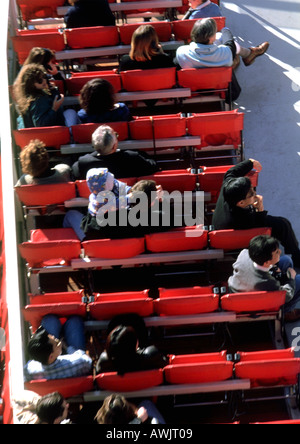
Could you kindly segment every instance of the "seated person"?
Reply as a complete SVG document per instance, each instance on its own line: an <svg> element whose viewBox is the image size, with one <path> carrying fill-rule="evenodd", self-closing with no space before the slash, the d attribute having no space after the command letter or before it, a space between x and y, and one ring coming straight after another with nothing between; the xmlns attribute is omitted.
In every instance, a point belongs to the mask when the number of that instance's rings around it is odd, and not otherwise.
<svg viewBox="0 0 300 444"><path fill-rule="evenodd" d="M83 27L104 26L115 26L115 18L109 6L108 0L68 0L71 7L67 13L64 18L65 23L67 28L79 28Z"/></svg>
<svg viewBox="0 0 300 444"><path fill-rule="evenodd" d="M253 188L249 178L245 177L253 168L260 172L262 168L261 164L256 160L250 159L242 162L230 169L224 176L223 184L220 193L213 216L212 224L216 230L233 229L241 230L254 228L267 227L272 228L272 236L279 240L285 249L285 254L291 254L296 267L300 265L300 257L299 244L290 222L285 218L268 215L264 208L263 201L263 197L257 194Z"/></svg>
<svg viewBox="0 0 300 444"><path fill-rule="evenodd" d="M36 405L41 396L36 393L29 390L25 390L21 392L16 394L12 400L12 404L14 417L14 424L38 424L39 420L36 414Z"/></svg>
<svg viewBox="0 0 300 444"><path fill-rule="evenodd" d="M300 275L296 275L291 258L288 256L281 256L281 251L279 248L279 243L275 238L264 235L253 238L250 243L249 249L244 249L239 255L236 262L233 265L233 274L228 281L229 291L235 293L258 291L271 291L286 290L286 299L285 310L289 315L287 320L293 320L300 319Z"/></svg>
<svg viewBox="0 0 300 444"><path fill-rule="evenodd" d="M168 358L159 352L157 348L152 345L144 348L140 348L139 343L138 336L134 328L130 326L120 325L112 330L109 334L106 343L105 351L102 352L96 366L97 373L110 372L116 372L120 375L130 372L162 368L168 365Z"/></svg>
<svg viewBox="0 0 300 444"><path fill-rule="evenodd" d="M92 370L92 360L86 353L84 327L84 323L81 317L77 316L72 316L68 318L63 327L58 317L54 315L48 315L43 318L41 326L33 335L28 344L28 353L31 358L27 363L24 370L25 374L25 381L44 379L49 380L73 377L85 376L91 374ZM67 354L62 354L63 346L61 339L60 339L63 332L67 348Z"/></svg>
<svg viewBox="0 0 300 444"><path fill-rule="evenodd" d="M223 16L219 6L209 0L190 0L189 3L190 8L189 9L183 18L183 20L192 19L197 19L215 17L221 17Z"/></svg>
<svg viewBox="0 0 300 444"><path fill-rule="evenodd" d="M123 121L129 121L133 119L127 106L123 103L116 103L113 85L104 79L93 79L85 84L80 93L79 101L82 109L78 112L78 116L81 123L99 123Z"/></svg>
<svg viewBox="0 0 300 444"><path fill-rule="evenodd" d="M64 398L59 392L54 392L46 395L40 398L37 403L36 408L36 412L38 419L38 424L70 424L69 420L67 420L69 408L69 405Z"/></svg>
<svg viewBox="0 0 300 444"><path fill-rule="evenodd" d="M163 52L162 48L159 42L158 36L153 26L149 25L142 25L136 29L132 36L130 53L121 57L119 68L120 71L124 71L142 69L153 69L173 67L175 66L173 60L170 56Z"/></svg>
<svg viewBox="0 0 300 444"><path fill-rule="evenodd" d="M59 164L50 169L49 163L49 155L44 143L39 140L33 140L20 152L20 161L23 174L15 185L18 186L33 184L40 185L45 184L69 182L71 179L71 168L65 164Z"/></svg>
<svg viewBox="0 0 300 444"><path fill-rule="evenodd" d="M234 41L231 31L227 28L223 28L222 33L222 44L216 45L217 31L217 22L213 19L209 18L198 20L194 25L191 34L191 44L180 46L176 52L176 59L181 68L188 68L231 67L237 54L243 58L244 63L248 66L254 62L255 58L262 55L267 51L269 44L266 42L255 48L244 48Z"/></svg>
<svg viewBox="0 0 300 444"><path fill-rule="evenodd" d="M95 151L82 156L73 164L72 168L75 179L80 180L85 180L87 172L92 168L107 168L117 179L150 175L158 171L158 167L156 161L150 158L146 153L142 152L127 150L122 151L118 149L118 140L117 135L113 129L106 125L100 125L95 131L92 136L92 144Z"/></svg>
<svg viewBox="0 0 300 444"><path fill-rule="evenodd" d="M142 401L138 407L126 400L122 395L116 394L112 394L105 399L102 406L98 411L95 417L96 422L99 424L139 424L143 423L148 424L165 424L164 418L162 417L160 413L152 402L148 400Z"/></svg>

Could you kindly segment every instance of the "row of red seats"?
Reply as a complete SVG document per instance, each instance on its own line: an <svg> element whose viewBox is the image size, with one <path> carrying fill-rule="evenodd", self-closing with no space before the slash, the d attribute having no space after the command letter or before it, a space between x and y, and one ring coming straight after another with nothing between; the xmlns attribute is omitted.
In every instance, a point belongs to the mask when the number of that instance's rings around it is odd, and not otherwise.
<svg viewBox="0 0 300 444"><path fill-rule="evenodd" d="M58 390L67 398L94 389L94 381L100 390L112 392L136 392L167 384L170 394L176 391L176 386L186 386L186 392L189 393L189 386L198 385L240 380L249 381L249 388L273 388L277 386L290 386L297 385L300 371L300 359L295 357L293 348L291 348L282 350L266 350L259 352L237 352L238 362L229 360L226 351L215 353L188 355L176 355L170 356L169 365L162 369L134 372L120 376L115 372L98 374L95 379L91 376L87 377L48 381L42 380L34 381L24 384L26 388L42 395ZM224 391L221 384L219 390ZM231 389L234 390L234 383Z"/></svg>
<svg viewBox="0 0 300 444"><path fill-rule="evenodd" d="M17 30L17 35L12 37L13 47L18 56L19 63L23 64L33 46L40 46L45 47L58 52L63 51L67 48L74 49L110 47L121 45L130 45L132 35L136 28L144 23L136 23L132 24L124 24L116 26L104 26L69 29L59 29L55 28L34 30ZM167 42L175 39L176 41L189 40L191 31L196 20L183 20L185 21L163 22L151 22L151 25L156 29L160 42ZM215 17L220 31L225 25L226 17Z"/></svg>
<svg viewBox="0 0 300 444"><path fill-rule="evenodd" d="M106 123L110 126L118 133L118 138L119 142L127 140L154 140L183 137L187 135L201 137L201 145L196 147L199 149L210 146L230 145L237 149L242 143L242 133L244 125L244 114L234 110L235 111L214 112L210 113L192 114L188 117L183 117L181 114L137 117L131 122L116 122ZM55 127L29 128L18 130L14 130L13 133L16 145L23 149L32 139L38 139L44 142L46 146L60 149L62 145L66 145L71 144L69 128L57 126ZM90 144L93 132L98 128L99 124L88 123L72 126L72 133L75 144Z"/></svg>
<svg viewBox="0 0 300 444"><path fill-rule="evenodd" d="M116 316L122 314L135 313L144 318L153 316L185 316L198 315L223 311L246 314L268 312L278 312L285 302L286 291L267 292L263 291L228 294L221 295L212 287L195 287L169 289L159 288L159 299L152 299L149 295L149 290L103 294L95 293L88 298L84 296L83 290L73 292L49 293L38 295L29 294L29 303L23 310L24 319L29 322L34 332L40 326L42 318L49 314L54 314L62 318L74 315L78 315L86 319L99 320L111 320ZM201 318L198 323L201 324Z"/></svg>
<svg viewBox="0 0 300 444"><path fill-rule="evenodd" d="M124 259L138 257L144 253L172 253L192 251L201 251L209 249L230 251L247 248L251 239L260 234L271 235L271 228L261 228L246 230L222 230L209 232L193 226L177 228L170 231L146 235L145 237L124 239L100 239L80 242L73 229L68 228L48 229L40 229L32 230L30 240L19 245L20 254L27 262L29 267L34 267L59 264L67 264L81 255L83 249L86 257L101 259Z"/></svg>

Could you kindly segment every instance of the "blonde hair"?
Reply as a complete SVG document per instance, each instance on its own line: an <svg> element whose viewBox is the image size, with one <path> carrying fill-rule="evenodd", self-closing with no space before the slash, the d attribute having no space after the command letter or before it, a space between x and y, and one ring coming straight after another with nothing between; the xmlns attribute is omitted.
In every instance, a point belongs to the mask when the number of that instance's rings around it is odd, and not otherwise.
<svg viewBox="0 0 300 444"><path fill-rule="evenodd" d="M153 56L157 55L163 52L160 45L158 36L153 26L149 25L142 25L136 29L132 36L131 45L131 49L129 55L131 59L136 61L143 62L151 60Z"/></svg>

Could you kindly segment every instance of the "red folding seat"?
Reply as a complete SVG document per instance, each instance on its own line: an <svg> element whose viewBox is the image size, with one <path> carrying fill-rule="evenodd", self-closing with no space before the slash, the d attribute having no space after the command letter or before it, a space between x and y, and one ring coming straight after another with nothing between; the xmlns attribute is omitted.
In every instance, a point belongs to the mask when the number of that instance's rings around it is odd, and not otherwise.
<svg viewBox="0 0 300 444"><path fill-rule="evenodd" d="M115 26L98 26L96 27L90 27L80 28L66 29L65 34L67 45L72 49L78 49L85 48L98 47L115 46L119 44L119 37L118 28Z"/></svg>
<svg viewBox="0 0 300 444"><path fill-rule="evenodd" d="M148 116L136 117L131 121L129 123L131 138L135 140L152 139L162 139L169 138L182 137L186 135L186 118L179 113L175 115Z"/></svg>
<svg viewBox="0 0 300 444"><path fill-rule="evenodd" d="M208 232L200 229L198 235L196 235L197 227L184 227L165 232L150 234L145 236L146 240L146 249L151 252L157 253L164 252L177 252L181 251L202 250L207 248L208 236Z"/></svg>
<svg viewBox="0 0 300 444"><path fill-rule="evenodd" d="M178 191L182 193L185 191L195 191L196 187L197 176L193 174L188 170L167 170L165 171L161 171L149 176L143 176L137 179L140 180L154 180L157 184L162 186L163 190L170 193L174 191Z"/></svg>
<svg viewBox="0 0 300 444"><path fill-rule="evenodd" d="M57 10L56 12L57 7L64 5L64 0L17 0L17 3L21 11L23 20L26 21L33 19L53 17L57 17Z"/></svg>
<svg viewBox="0 0 300 444"><path fill-rule="evenodd" d="M131 238L127 239L100 239L81 242L84 249L86 257L87 255L89 258L110 259L123 259L127 258L134 257L141 254L145 252L145 242L144 238Z"/></svg>
<svg viewBox="0 0 300 444"><path fill-rule="evenodd" d="M199 20L197 19L190 19L186 20L180 20L174 21L172 22L173 32L175 36L175 40L181 40L188 41L190 40L191 32L195 23ZM216 17L213 19L217 22L218 31L220 31L225 27L226 23L226 18L224 17Z"/></svg>
<svg viewBox="0 0 300 444"><path fill-rule="evenodd" d="M26 59L31 49L38 46L48 48L54 51L63 51L65 48L64 38L62 32L61 34L56 28L55 30L35 31L36 30L24 31L19 31L18 35L11 37L12 39L14 51L17 53L19 62L22 65Z"/></svg>
<svg viewBox="0 0 300 444"><path fill-rule="evenodd" d="M22 310L24 318L27 321L31 324L34 333L40 325L42 320L44 316L51 314L56 315L60 318L66 318L75 315L80 316L84 318L86 315L86 304L81 302L63 302L59 303L46 303L30 305L25 306Z"/></svg>
<svg viewBox="0 0 300 444"><path fill-rule="evenodd" d="M31 294L27 295L29 296L30 305L53 304L65 302L77 302L75 303L81 302L83 297L84 297L84 290L80 290L78 291L61 292L51 293L39 294L35 295Z"/></svg>
<svg viewBox="0 0 300 444"><path fill-rule="evenodd" d="M166 42L171 40L172 34L172 26L171 22L154 22L154 21L150 23L155 29L157 33L160 42ZM144 21L143 23L124 24L118 27L119 28L120 36L121 43L125 45L130 45L131 43L132 35L137 28L142 25L145 25Z"/></svg>
<svg viewBox="0 0 300 444"><path fill-rule="evenodd" d="M89 197L91 193L88 187L86 180L79 180L75 182L79 197L85 198L89 198ZM127 178L123 179L117 179L125 183L129 186L133 186L137 181L139 179L135 178Z"/></svg>
<svg viewBox="0 0 300 444"><path fill-rule="evenodd" d="M115 316L120 314L135 313L142 317L151 316L153 313L153 299L149 298L149 290L144 290L144 291L113 293L107 294L101 294L95 295L95 302L89 303L89 311L92 318L100 320L111 319Z"/></svg>
<svg viewBox="0 0 300 444"><path fill-rule="evenodd" d="M259 235L271 235L271 228L262 227L264 228L257 228L245 230L235 230L231 229L227 230L221 230L213 231L209 232L209 239L210 247L213 248L227 250L235 250L239 249L248 248L250 241L255 237Z"/></svg>
<svg viewBox="0 0 300 444"><path fill-rule="evenodd" d="M123 87L126 91L149 91L156 90L169 89L173 88L176 84L176 68L164 68L144 70L139 70L125 71L121 72L121 75Z"/></svg>
<svg viewBox="0 0 300 444"><path fill-rule="evenodd" d="M265 311L269 312L274 311L279 311L280 307L284 305L286 297L286 291L275 291L273 292L259 291L256 292L247 292L241 293L227 294L221 297L221 309L228 311L233 311L237 313L245 312L244 313Z"/></svg>
<svg viewBox="0 0 300 444"><path fill-rule="evenodd" d="M24 205L28 207L33 206L38 206L40 207L50 205L62 205L65 201L70 200L76 197L76 186L74 182L67 182L65 183L58 183L38 185L23 185L19 187L14 188L19 199Z"/></svg>
<svg viewBox="0 0 300 444"><path fill-rule="evenodd" d="M215 92L220 91L224 91L228 90L229 85L232 79L232 67L221 67L219 68L202 68L198 69L192 68L182 69L177 72L178 82L181 87L190 88L193 92L198 91L211 91Z"/></svg>
<svg viewBox="0 0 300 444"><path fill-rule="evenodd" d="M78 258L81 253L81 244L73 229L67 228L61 228L57 229L37 229L31 231L31 237L30 241L19 244L19 250L21 255L28 263L30 267L52 264L52 265L57 264L66 263L72 259Z"/></svg>
<svg viewBox="0 0 300 444"><path fill-rule="evenodd" d="M200 147L228 145L233 145L236 149L242 144L242 133L244 126L244 114L238 112L238 109L233 111L194 114L187 118L187 130L190 135L195 136L201 136L201 143Z"/></svg>
<svg viewBox="0 0 300 444"><path fill-rule="evenodd" d="M114 89L115 93L119 92L122 89L121 84L121 78L119 74L114 69L109 71L92 71L75 73L71 73L71 77L66 79L66 83L69 94L73 96L79 95L81 90L85 84L91 80L96 79L103 79L111 83Z"/></svg>
<svg viewBox="0 0 300 444"><path fill-rule="evenodd" d="M251 379L251 387L285 385L295 385L298 381L298 375L300 372L300 359L294 357L294 349L288 349L286 350L271 350L259 352L238 352L239 361L235 365L235 377L241 379Z"/></svg>
<svg viewBox="0 0 300 444"><path fill-rule="evenodd" d="M212 287L193 287L191 288L168 289L160 288L159 291L159 298L154 301L154 310L158 315L169 316L192 315L194 314L209 313L216 311L219 307L219 295L213 293Z"/></svg>
<svg viewBox="0 0 300 444"><path fill-rule="evenodd" d="M72 126L72 131L74 142L80 144L91 143L92 135L95 130L102 124L96 123L87 123L85 124L80 124ZM110 122L104 124L109 126L118 133L118 140L123 141L128 139L128 122Z"/></svg>
<svg viewBox="0 0 300 444"><path fill-rule="evenodd" d="M226 355L226 351L218 353L173 356L170 360L170 364L164 368L164 371L166 382L172 384L194 384L224 381L233 378L233 362L227 361Z"/></svg>
<svg viewBox="0 0 300 444"><path fill-rule="evenodd" d="M22 149L29 144L31 140L38 139L45 143L46 147L60 149L61 145L65 145L70 143L70 133L68 127L60 126L53 126L51 127L46 127L28 128L17 130L13 130L13 133L16 145Z"/></svg>
<svg viewBox="0 0 300 444"><path fill-rule="evenodd" d="M40 380L33 380L29 382L25 382L25 389L32 391L42 396L58 391L65 399L93 390L94 385L93 380L93 376L91 375L89 376L78 377L72 378L59 379L47 380L44 379Z"/></svg>
<svg viewBox="0 0 300 444"><path fill-rule="evenodd" d="M198 174L200 182L200 187L202 191L209 192L220 192L223 182L225 173L233 166L231 165L226 166L210 167L202 166L198 167L203 171ZM247 176L251 181L253 187L256 188L258 185L258 180L259 172L252 170Z"/></svg>
<svg viewBox="0 0 300 444"><path fill-rule="evenodd" d="M149 370L137 372L133 372L127 373L121 376L114 372L103 373L96 376L95 380L100 390L107 390L113 392L118 392L122 393L127 392L137 391L149 388L163 384L163 369L155 369L153 370Z"/></svg>

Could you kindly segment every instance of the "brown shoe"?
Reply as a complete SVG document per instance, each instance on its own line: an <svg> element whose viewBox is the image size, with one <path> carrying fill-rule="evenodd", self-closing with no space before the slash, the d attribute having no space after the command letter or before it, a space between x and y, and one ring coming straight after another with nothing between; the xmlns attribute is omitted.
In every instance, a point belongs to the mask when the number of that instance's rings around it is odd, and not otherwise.
<svg viewBox="0 0 300 444"><path fill-rule="evenodd" d="M253 64L256 58L264 54L268 49L270 45L269 42L265 42L260 45L256 47L250 47L251 53L248 57L242 59L245 65L245 66L249 66Z"/></svg>
<svg viewBox="0 0 300 444"><path fill-rule="evenodd" d="M284 318L285 322L294 322L300 319L300 309L295 309L285 314Z"/></svg>

